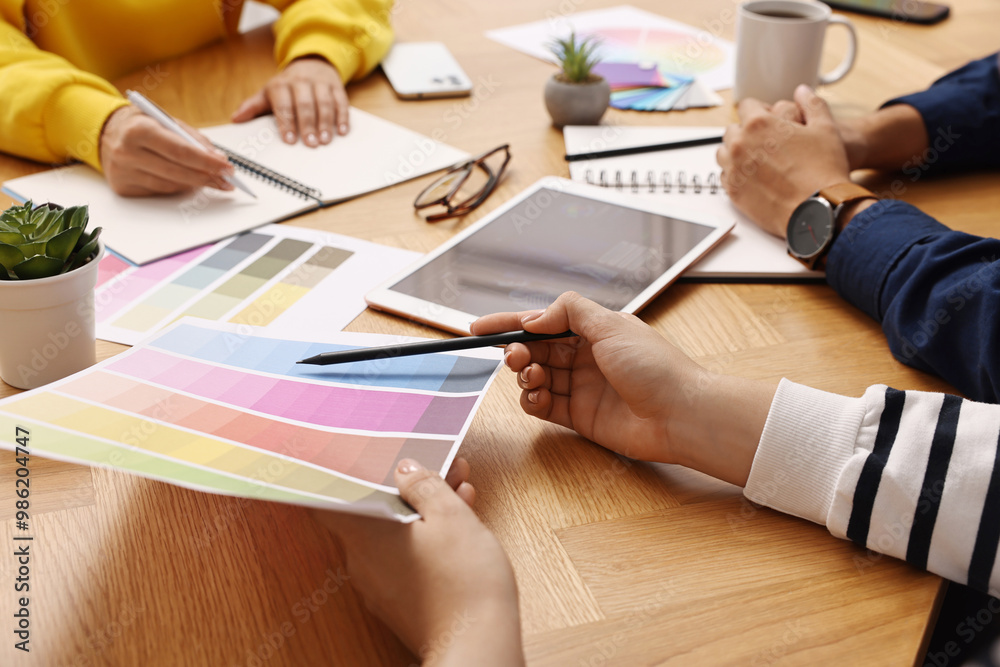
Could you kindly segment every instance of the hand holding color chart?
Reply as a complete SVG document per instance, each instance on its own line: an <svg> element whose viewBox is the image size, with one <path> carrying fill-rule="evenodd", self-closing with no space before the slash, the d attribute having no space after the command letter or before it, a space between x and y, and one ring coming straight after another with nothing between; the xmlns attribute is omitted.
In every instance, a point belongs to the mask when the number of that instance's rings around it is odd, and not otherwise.
<svg viewBox="0 0 1000 667"><path fill-rule="evenodd" d="M400 459L409 457L445 474L500 363L502 350L491 348L341 365L326 370L296 365L297 359L332 350L403 342L398 337L340 333L321 344L245 333L245 328L185 318L147 342L67 379L0 401L1 447L12 449L17 426L30 431L35 454L89 465L106 466L197 490L388 517L407 522L418 516L400 500L393 484L393 470Z"/></svg>

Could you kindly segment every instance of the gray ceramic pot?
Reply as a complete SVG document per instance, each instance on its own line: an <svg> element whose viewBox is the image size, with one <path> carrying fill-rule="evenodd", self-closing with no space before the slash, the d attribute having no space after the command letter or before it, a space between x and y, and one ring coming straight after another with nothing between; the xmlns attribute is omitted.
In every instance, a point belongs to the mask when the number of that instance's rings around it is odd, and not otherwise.
<svg viewBox="0 0 1000 667"><path fill-rule="evenodd" d="M544 94L545 104L555 126L560 127L567 125L593 125L599 122L610 102L610 87L607 81L602 78L590 83L570 83L559 80L554 74L546 84Z"/></svg>

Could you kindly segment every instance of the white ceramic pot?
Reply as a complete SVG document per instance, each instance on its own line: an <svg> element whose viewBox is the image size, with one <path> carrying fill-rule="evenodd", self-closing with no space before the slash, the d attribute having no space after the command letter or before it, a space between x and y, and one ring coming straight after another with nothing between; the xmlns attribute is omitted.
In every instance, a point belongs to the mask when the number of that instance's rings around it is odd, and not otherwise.
<svg viewBox="0 0 1000 667"><path fill-rule="evenodd" d="M593 125L598 123L608 107L610 100L610 86L604 78L588 83L570 83L562 81L554 74L546 84L544 94L545 104L555 126L560 127L567 125Z"/></svg>
<svg viewBox="0 0 1000 667"><path fill-rule="evenodd" d="M0 280L0 378L9 385L23 389L32 389L61 378L93 365L96 359L95 341L94 294L98 273L98 265L104 253L104 244L100 243L97 256L85 265L65 274L34 280Z"/></svg>

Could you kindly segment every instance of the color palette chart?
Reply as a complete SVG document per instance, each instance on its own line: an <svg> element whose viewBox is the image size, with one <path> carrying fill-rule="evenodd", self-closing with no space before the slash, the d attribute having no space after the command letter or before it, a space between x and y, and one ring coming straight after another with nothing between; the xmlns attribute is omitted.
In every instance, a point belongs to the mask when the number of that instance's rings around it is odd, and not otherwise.
<svg viewBox="0 0 1000 667"><path fill-rule="evenodd" d="M36 454L91 465L113 467L193 489L412 520L415 512L399 500L392 473L401 458L411 458L445 474L501 362L498 348L387 359L324 367L295 364L299 360L322 352L404 342L398 337L336 332L322 344L268 335L262 329L184 318L138 346L64 380L0 401L1 447L13 448L16 426L29 429Z"/></svg>
<svg viewBox="0 0 1000 667"><path fill-rule="evenodd" d="M322 339L327 332L340 330L365 309L364 294L412 262L418 254L347 237L283 224L268 226L138 267L110 254L101 261L95 300L98 338L131 345L184 316L263 327L273 331L298 333Z"/></svg>
<svg viewBox="0 0 1000 667"><path fill-rule="evenodd" d="M572 32L579 36L591 36L600 39L596 54L602 63L629 64L647 69L654 66L662 76L679 80L697 77L697 81L708 92L732 87L734 78L735 45L707 29L702 29L627 5L578 12L559 12L539 21L487 31L486 36L493 40L543 60L556 62L549 46L553 40L567 38ZM655 80L637 80L632 83L645 86L660 85Z"/></svg>

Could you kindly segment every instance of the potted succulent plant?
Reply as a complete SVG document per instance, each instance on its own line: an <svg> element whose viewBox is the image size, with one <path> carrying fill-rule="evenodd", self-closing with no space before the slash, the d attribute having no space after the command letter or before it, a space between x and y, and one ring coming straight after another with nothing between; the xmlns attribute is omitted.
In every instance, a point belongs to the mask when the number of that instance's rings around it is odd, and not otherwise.
<svg viewBox="0 0 1000 667"><path fill-rule="evenodd" d="M66 376L93 364L95 359L94 298L98 264L104 248L99 239L101 228L96 228L89 234L85 233L89 218L88 208L84 206L64 208L50 203L34 207L30 201L0 213L0 377L11 386L29 389Z"/></svg>
<svg viewBox="0 0 1000 667"><path fill-rule="evenodd" d="M595 52L599 44L593 37L577 38L574 31L568 38L555 40L549 47L561 66L561 70L550 78L546 85L544 96L546 106L555 126L597 124L610 103L610 86L604 78L590 71L599 62Z"/></svg>

